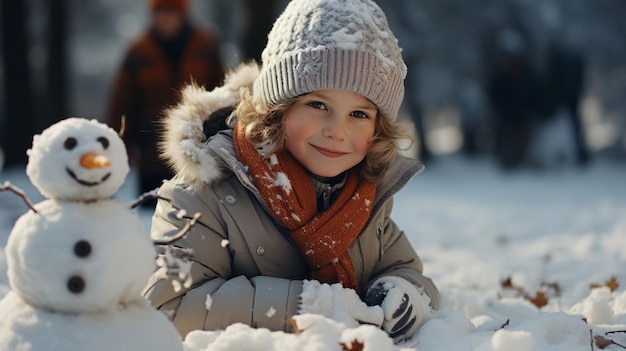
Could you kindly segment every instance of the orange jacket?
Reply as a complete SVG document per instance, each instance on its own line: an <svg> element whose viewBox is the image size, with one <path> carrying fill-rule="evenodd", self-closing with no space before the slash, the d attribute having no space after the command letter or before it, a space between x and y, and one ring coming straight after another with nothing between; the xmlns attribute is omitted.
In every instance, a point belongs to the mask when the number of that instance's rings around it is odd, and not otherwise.
<svg viewBox="0 0 626 351"><path fill-rule="evenodd" d="M120 129L121 116L126 116L126 128L124 139L132 156L138 158L139 170L144 173L163 173L167 166L159 159L156 146L159 123L165 109L175 104L178 99L178 90L193 81L209 90L221 84L225 74L217 39L209 33L196 28L191 27L187 41L180 57L178 67L174 67L157 41L149 31L145 33L132 44L115 78L107 113L107 123L116 130ZM137 156L134 151L140 152Z"/></svg>

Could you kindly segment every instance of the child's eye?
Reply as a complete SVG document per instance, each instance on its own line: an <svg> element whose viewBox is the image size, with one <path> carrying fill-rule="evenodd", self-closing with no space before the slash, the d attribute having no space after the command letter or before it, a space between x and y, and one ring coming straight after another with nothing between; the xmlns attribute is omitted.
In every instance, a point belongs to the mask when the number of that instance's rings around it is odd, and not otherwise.
<svg viewBox="0 0 626 351"><path fill-rule="evenodd" d="M317 101L312 101L306 104L314 108L322 110L326 110L327 109L324 103Z"/></svg>
<svg viewBox="0 0 626 351"><path fill-rule="evenodd" d="M369 118L369 115L361 111L355 111L351 113L352 116L358 118L365 118L365 119Z"/></svg>

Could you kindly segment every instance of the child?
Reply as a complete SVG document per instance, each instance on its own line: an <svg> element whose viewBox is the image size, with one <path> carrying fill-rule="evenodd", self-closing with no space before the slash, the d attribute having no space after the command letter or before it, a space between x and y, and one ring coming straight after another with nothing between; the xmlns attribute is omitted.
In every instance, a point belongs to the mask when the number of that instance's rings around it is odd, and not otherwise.
<svg viewBox="0 0 626 351"><path fill-rule="evenodd" d="M403 232L391 221L392 196L423 168L417 161L396 155L396 142L402 135L395 121L403 96L406 68L396 41L380 8L370 0L293 0L275 23L262 56L263 68L248 64L229 75L224 86L207 93L196 87L185 88L182 103L171 110L165 122L164 155L177 171L177 177L161 186L160 194L190 212L201 212L202 218L178 245L193 250L190 281L181 283L158 272L151 279L144 293L154 306L170 316L182 336L195 329L214 330L239 322L257 327L290 331L290 317L302 313L318 313L354 326L364 322L380 326L397 341L411 337L439 304L439 293L430 279L422 275L422 264ZM159 202L152 223L153 236L161 237L175 234L185 223L168 202ZM213 134L230 112L233 129Z"/></svg>

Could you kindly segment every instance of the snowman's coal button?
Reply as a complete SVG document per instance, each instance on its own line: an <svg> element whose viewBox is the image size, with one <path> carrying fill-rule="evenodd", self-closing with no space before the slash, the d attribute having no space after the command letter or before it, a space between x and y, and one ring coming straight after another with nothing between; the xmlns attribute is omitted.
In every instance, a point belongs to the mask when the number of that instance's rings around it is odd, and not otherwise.
<svg viewBox="0 0 626 351"><path fill-rule="evenodd" d="M90 255L92 250L91 244L88 241L84 240L79 240L74 246L74 252L78 257L83 258L84 258Z"/></svg>
<svg viewBox="0 0 626 351"><path fill-rule="evenodd" d="M69 278L67 283L67 287L70 292L74 294L79 294L83 292L85 288L86 284L83 278L79 276L73 276Z"/></svg>
<svg viewBox="0 0 626 351"><path fill-rule="evenodd" d="M232 205L234 205L237 201L236 197L233 195L229 194L225 196L224 200L227 204Z"/></svg>
<svg viewBox="0 0 626 351"><path fill-rule="evenodd" d="M256 251L257 255L262 256L266 254L266 248L262 245L261 245L257 247Z"/></svg>

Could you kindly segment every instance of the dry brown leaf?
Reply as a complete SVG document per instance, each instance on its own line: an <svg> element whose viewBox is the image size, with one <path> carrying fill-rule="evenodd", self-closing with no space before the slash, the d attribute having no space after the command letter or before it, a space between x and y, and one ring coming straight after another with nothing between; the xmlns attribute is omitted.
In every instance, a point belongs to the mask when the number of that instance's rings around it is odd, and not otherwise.
<svg viewBox="0 0 626 351"><path fill-rule="evenodd" d="M592 283L589 285L590 289L594 289L603 287L604 286L609 288L611 292L615 292L619 287L620 285L616 277L613 276L603 285L596 283Z"/></svg>
<svg viewBox="0 0 626 351"><path fill-rule="evenodd" d="M606 287L608 287L611 291L612 292L616 291L619 287L619 282L618 282L616 277L612 276L610 280L605 283Z"/></svg>
<svg viewBox="0 0 626 351"><path fill-rule="evenodd" d="M295 319L293 318L291 318L290 321L293 331L294 334L296 335L301 334L304 330L299 328Z"/></svg>
<svg viewBox="0 0 626 351"><path fill-rule="evenodd" d="M365 344L361 342L355 339L355 340L350 343L350 345L345 345L347 344L342 342L338 344L342 347L342 351L363 351Z"/></svg>
<svg viewBox="0 0 626 351"><path fill-rule="evenodd" d="M531 298L528 300L536 306L536 307L540 308L548 304L548 299L543 291L537 291L536 296Z"/></svg>
<svg viewBox="0 0 626 351"><path fill-rule="evenodd" d="M613 342L613 341L609 339L599 335L595 335L597 336L594 336L595 345L600 349L604 349L614 343Z"/></svg>

